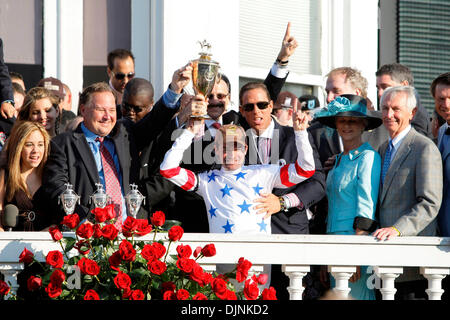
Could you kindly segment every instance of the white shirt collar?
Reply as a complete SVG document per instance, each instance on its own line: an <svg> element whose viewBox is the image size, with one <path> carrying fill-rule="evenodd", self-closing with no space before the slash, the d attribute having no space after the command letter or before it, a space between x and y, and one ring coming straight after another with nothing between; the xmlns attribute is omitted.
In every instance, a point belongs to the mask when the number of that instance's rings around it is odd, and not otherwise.
<svg viewBox="0 0 450 320"><path fill-rule="evenodd" d="M393 142L392 143L394 147L394 149L398 149L398 148L405 137L409 132L411 129L411 125L408 125L405 129L398 134L395 138L389 140Z"/></svg>
<svg viewBox="0 0 450 320"><path fill-rule="evenodd" d="M259 135L259 137L263 137L271 139L273 138L273 134L275 125L274 126L274 121L271 117L271 121L269 125L263 133ZM258 136L255 130L253 129L251 129L252 135L255 140Z"/></svg>

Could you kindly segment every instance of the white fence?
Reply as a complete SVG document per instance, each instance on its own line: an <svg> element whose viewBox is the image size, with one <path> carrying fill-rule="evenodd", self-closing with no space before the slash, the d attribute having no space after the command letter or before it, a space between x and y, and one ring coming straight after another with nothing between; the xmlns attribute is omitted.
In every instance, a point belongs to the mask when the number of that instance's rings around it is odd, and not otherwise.
<svg viewBox="0 0 450 320"><path fill-rule="evenodd" d="M370 236L293 235L248 236L221 234L202 234L186 233L180 243L189 244L193 249L214 242L217 252L216 256L199 260L200 264L207 270L214 270L216 264L236 264L239 258L243 257L253 263L253 272L261 272L264 264L280 264L290 279L289 291L291 300L300 300L303 292L302 279L310 269L310 265L327 265L329 271L336 280L336 290L345 296L349 294L348 280L356 270L356 266L372 266L377 276L382 279L381 293L384 300L393 300L395 292L395 280L403 271L403 267L420 267L420 272L428 281L427 293L430 300L440 300L443 292L441 282L450 272L450 238L428 237L402 237L380 242ZM44 261L47 253L52 250L61 250L60 244L53 242L48 232L1 232L0 237L0 271L11 284L13 291L17 289L16 275L24 266L18 262L18 258L24 247L34 252L37 259ZM154 234L139 239L151 241ZM164 239L166 234L158 234L157 239ZM171 246L170 250L175 250L176 246Z"/></svg>

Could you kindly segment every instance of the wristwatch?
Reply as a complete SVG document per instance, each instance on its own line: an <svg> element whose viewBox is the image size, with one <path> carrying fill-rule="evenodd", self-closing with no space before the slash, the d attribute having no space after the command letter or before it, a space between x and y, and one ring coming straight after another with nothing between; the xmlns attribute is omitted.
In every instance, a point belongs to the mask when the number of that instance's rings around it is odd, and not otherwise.
<svg viewBox="0 0 450 320"><path fill-rule="evenodd" d="M287 205L286 207L285 199L283 197L279 197L280 205L280 211L284 211L287 212L288 210Z"/></svg>

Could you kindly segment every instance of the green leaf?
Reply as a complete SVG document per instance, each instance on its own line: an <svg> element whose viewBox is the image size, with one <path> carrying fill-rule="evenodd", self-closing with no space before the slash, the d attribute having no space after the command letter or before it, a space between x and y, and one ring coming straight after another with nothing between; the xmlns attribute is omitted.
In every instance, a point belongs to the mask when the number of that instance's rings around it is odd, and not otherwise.
<svg viewBox="0 0 450 320"><path fill-rule="evenodd" d="M76 242L76 239L74 238L63 238L64 246L64 252L69 252L74 246Z"/></svg>

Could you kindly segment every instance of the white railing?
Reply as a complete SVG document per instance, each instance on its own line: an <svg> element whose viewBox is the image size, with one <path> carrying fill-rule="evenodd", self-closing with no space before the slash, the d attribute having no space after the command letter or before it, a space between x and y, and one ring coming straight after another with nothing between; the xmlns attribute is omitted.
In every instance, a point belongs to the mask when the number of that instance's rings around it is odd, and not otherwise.
<svg viewBox="0 0 450 320"><path fill-rule="evenodd" d="M345 296L349 293L348 280L355 271L357 266L372 266L377 276L382 279L381 293L384 300L393 300L396 291L394 281L403 271L403 267L420 267L420 272L428 281L427 293L430 300L440 300L443 292L441 282L450 272L450 238L428 237L402 237L380 242L370 236L294 235L245 236L241 235L209 234L192 234L186 233L180 243L189 244L193 249L214 242L217 252L216 256L201 259L200 264L209 271L214 270L216 264L236 264L240 257L244 257L253 263L252 271L261 272L264 264L279 264L290 279L289 291L291 300L301 300L303 291L302 279L310 269L310 265L328 265L328 270L336 280L336 291ZM18 256L25 247L34 252L37 259L44 261L47 253L52 250L62 250L58 243L54 243L47 232L1 232L0 237L0 271L11 285L13 293L17 288L16 276L24 266L18 262ZM153 234L139 239L152 241ZM158 234L157 239L164 239L167 234ZM171 246L172 251L177 246Z"/></svg>

